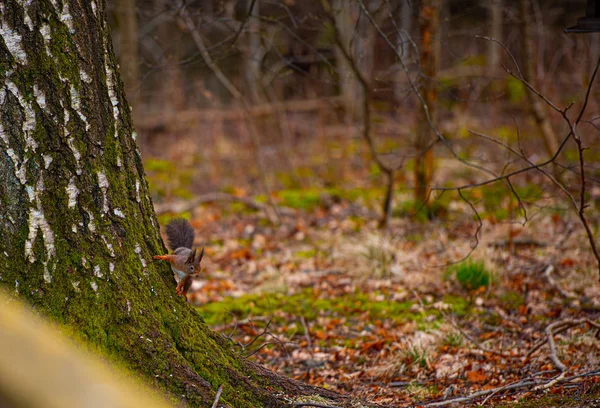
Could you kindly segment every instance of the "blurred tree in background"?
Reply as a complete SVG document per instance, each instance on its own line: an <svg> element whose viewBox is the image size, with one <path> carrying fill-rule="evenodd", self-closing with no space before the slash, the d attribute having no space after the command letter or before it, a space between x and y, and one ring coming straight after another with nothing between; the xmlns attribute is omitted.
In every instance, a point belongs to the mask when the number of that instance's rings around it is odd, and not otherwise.
<svg viewBox="0 0 600 408"><path fill-rule="evenodd" d="M227 189L235 186L255 191L262 176L276 189L334 185L350 187L370 184L374 175L368 149L361 137L362 115L361 102L367 95L335 42L328 14L320 1L190 1L182 3L161 0L117 1L108 1L109 21L142 143L142 151L147 159L177 159L180 167L192 169L190 190L198 192ZM575 7L558 1L541 3L528 0L518 2L451 0L435 2L390 0L357 2L336 0L332 3L334 20L343 44L369 84L368 95L375 151L386 158L391 169L402 163L404 168L393 175L400 186L414 188L417 202L429 195L427 185L445 183L446 175L433 176L432 169L449 156L436 137L427 134L423 107L410 82L422 94L431 114L431 125L452 142L457 153L470 155L473 143L467 129L483 125L489 130L506 133L518 119L524 144L537 144L540 139L531 126L539 127L547 153L557 149L557 117L551 116L522 84L506 75L501 66L511 62L499 45L476 39L475 35L487 35L502 41L518 58L526 78L539 85L547 96L565 102L583 85L581 78L590 77L586 69L600 50L598 35L566 37L561 30L576 18ZM192 20L216 66L252 106L250 115L259 133L258 143L253 143L242 108L205 61L188 27L181 23L183 13ZM519 107L528 100L532 107L532 119ZM259 156L266 171L261 177L256 160ZM579 62L573 70L570 62L576 54ZM370 22L364 11L368 9L374 20ZM562 44L549 50L547 44ZM407 70L400 67L398 54ZM131 60L138 54L138 65Z"/></svg>

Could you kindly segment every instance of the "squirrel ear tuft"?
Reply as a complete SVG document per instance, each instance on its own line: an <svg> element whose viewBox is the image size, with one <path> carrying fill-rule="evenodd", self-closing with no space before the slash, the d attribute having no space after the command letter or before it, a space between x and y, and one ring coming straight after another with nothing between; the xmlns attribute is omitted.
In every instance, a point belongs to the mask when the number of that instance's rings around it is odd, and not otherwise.
<svg viewBox="0 0 600 408"><path fill-rule="evenodd" d="M201 261L203 257L204 253L204 247L202 247L202 249L199 255L197 262L199 264Z"/></svg>

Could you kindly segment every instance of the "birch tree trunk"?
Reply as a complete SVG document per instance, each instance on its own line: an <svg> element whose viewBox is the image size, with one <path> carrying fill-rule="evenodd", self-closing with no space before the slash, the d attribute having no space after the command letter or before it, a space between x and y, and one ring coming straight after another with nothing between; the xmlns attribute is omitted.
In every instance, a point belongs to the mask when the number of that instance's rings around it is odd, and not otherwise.
<svg viewBox="0 0 600 408"><path fill-rule="evenodd" d="M339 395L278 376L239 357L223 337L209 330L195 310L175 295L174 281L167 265L151 262L152 255L165 253L151 201L121 81L117 69L104 14L105 0L37 0L29 1L3 0L0 6L0 285L31 305L39 312L66 326L110 359L120 361L189 406L210 406L220 385L225 385L220 405L235 407L282 406L282 394L319 394L338 400Z"/></svg>

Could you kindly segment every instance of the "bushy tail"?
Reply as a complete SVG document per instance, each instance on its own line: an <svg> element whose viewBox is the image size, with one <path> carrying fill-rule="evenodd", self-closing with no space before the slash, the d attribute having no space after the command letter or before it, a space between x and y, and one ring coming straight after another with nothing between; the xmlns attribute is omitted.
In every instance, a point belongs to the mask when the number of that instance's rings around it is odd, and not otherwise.
<svg viewBox="0 0 600 408"><path fill-rule="evenodd" d="M180 219L174 219L169 222L166 227L166 232L168 245L172 251L178 248L183 247L191 249L193 245L194 239L194 229L187 220L179 218Z"/></svg>

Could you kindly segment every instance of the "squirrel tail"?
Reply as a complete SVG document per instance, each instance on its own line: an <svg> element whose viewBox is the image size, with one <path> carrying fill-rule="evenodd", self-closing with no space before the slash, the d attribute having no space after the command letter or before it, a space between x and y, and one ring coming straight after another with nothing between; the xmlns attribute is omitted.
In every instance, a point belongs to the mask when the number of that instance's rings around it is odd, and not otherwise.
<svg viewBox="0 0 600 408"><path fill-rule="evenodd" d="M191 249L194 241L194 229L187 220L180 218L174 219L169 222L166 227L167 242L171 250L174 250L178 248L183 247Z"/></svg>

